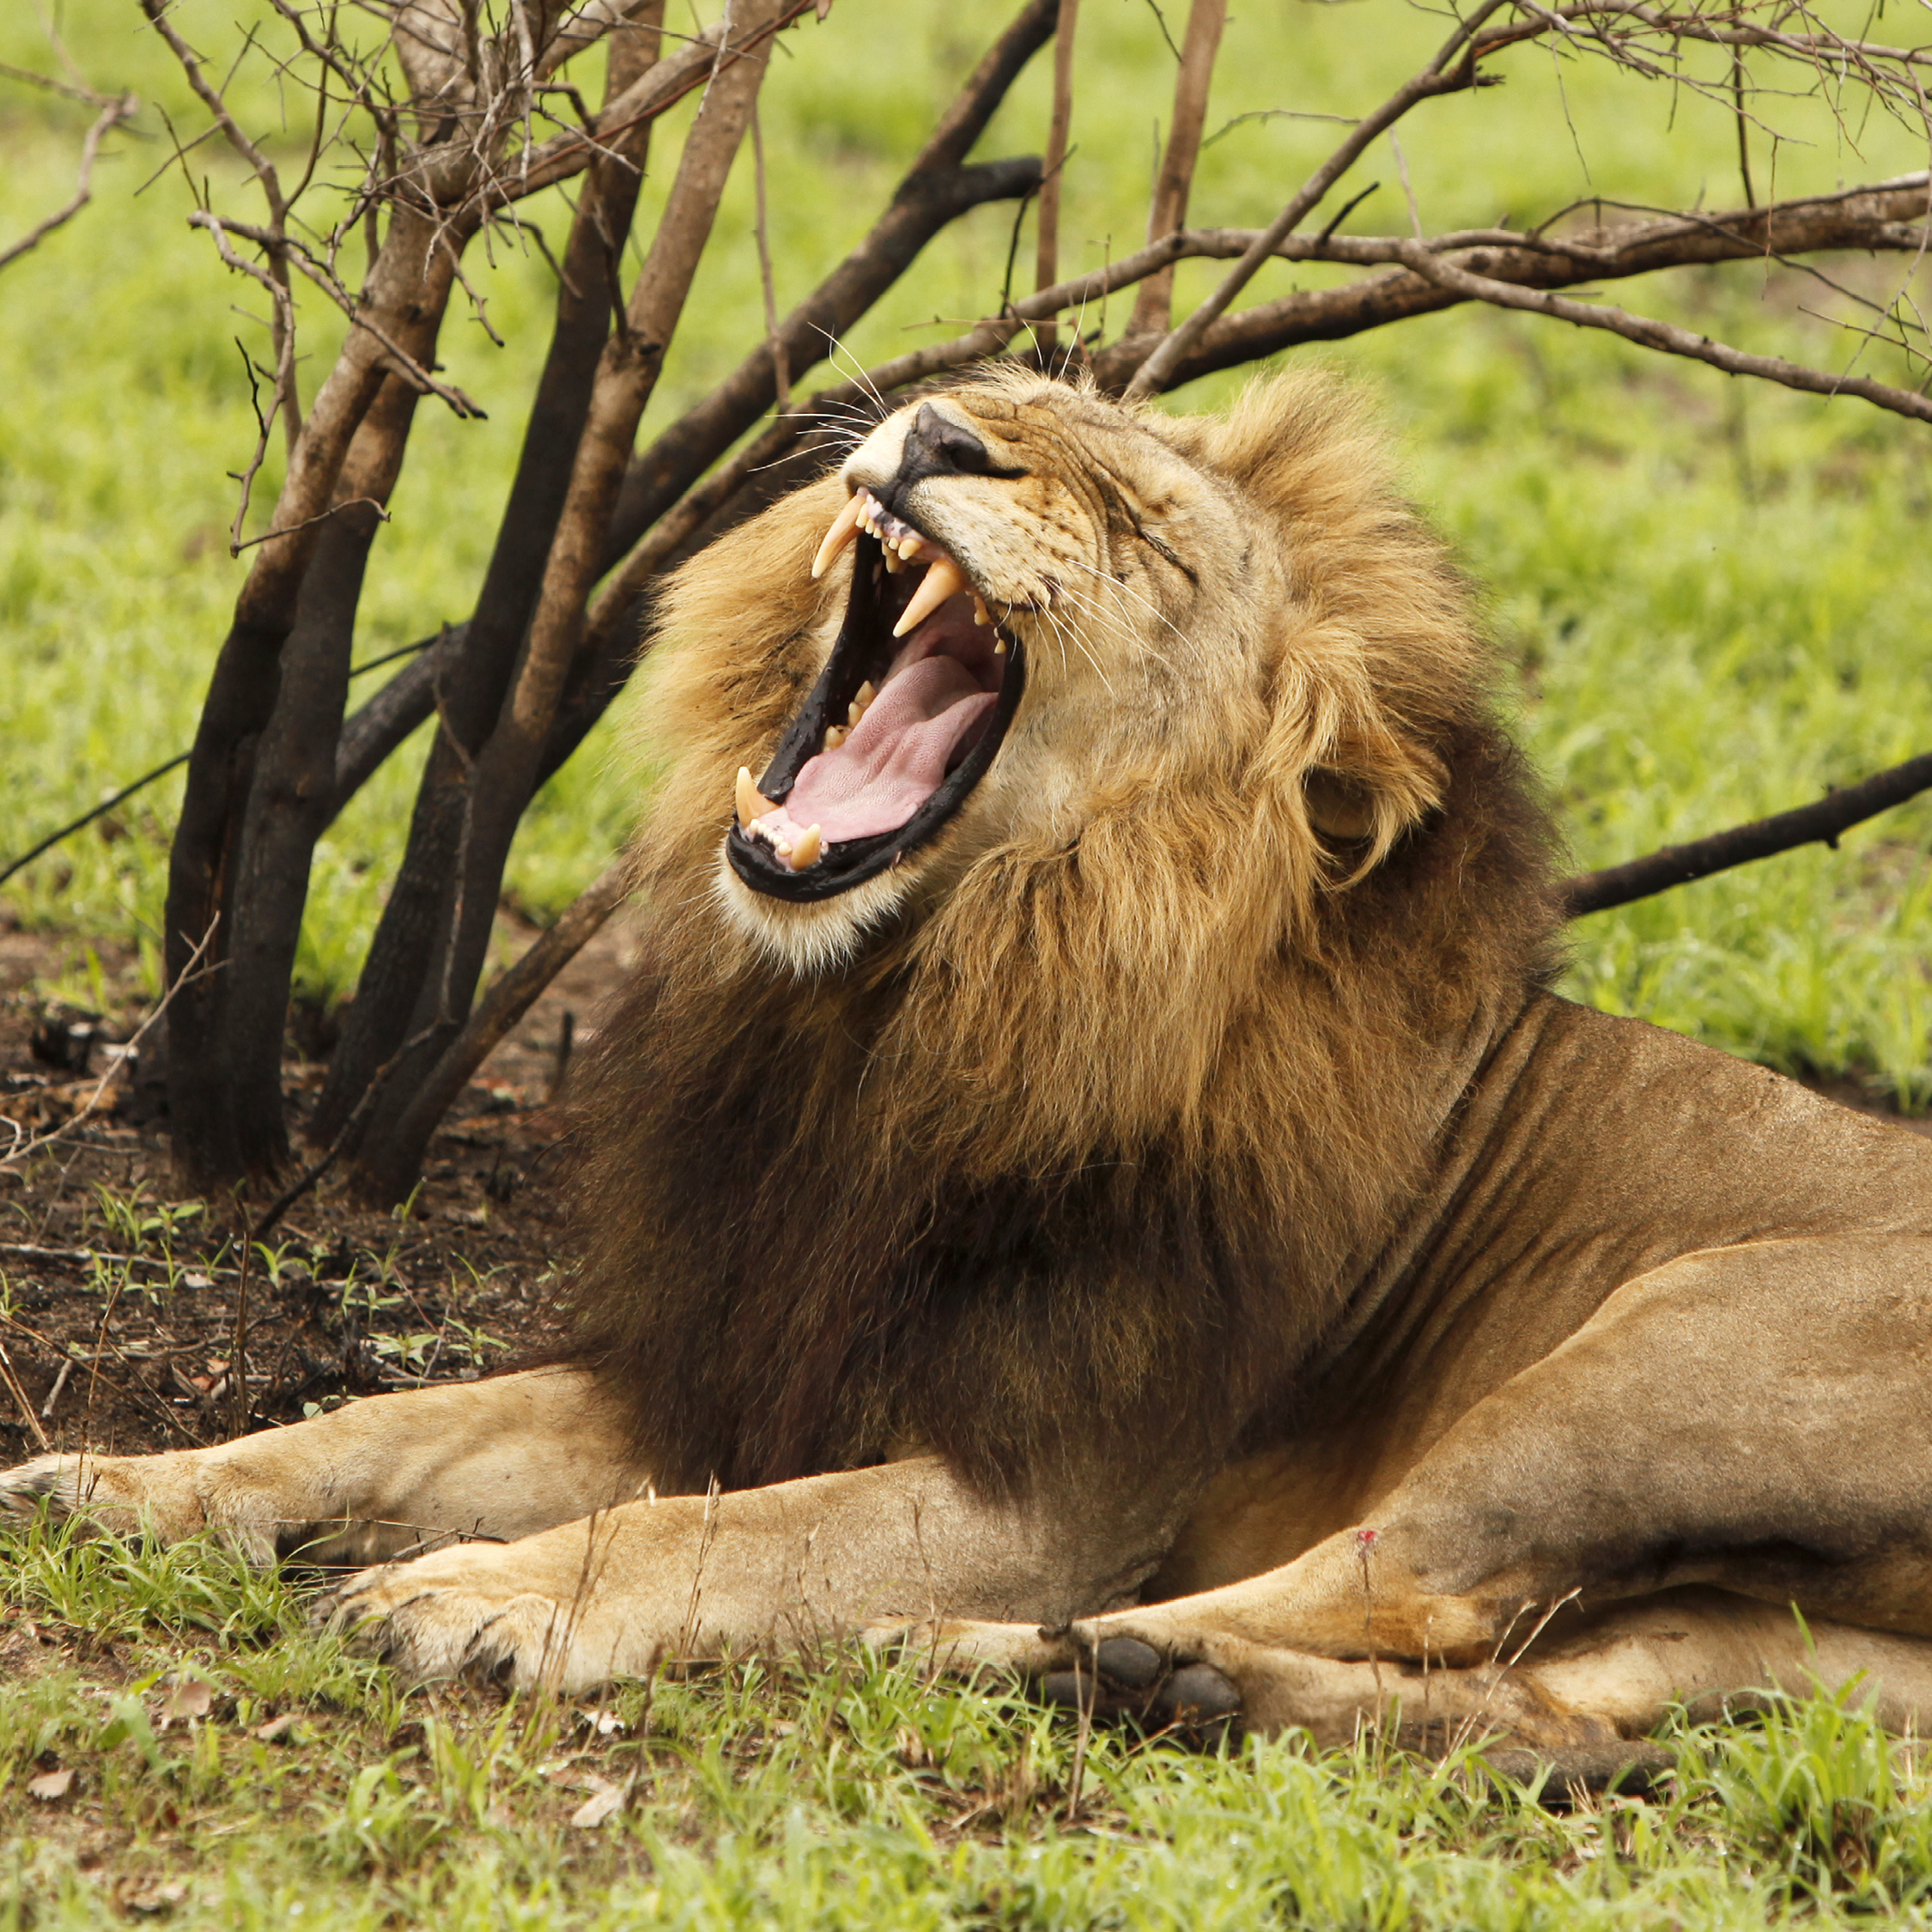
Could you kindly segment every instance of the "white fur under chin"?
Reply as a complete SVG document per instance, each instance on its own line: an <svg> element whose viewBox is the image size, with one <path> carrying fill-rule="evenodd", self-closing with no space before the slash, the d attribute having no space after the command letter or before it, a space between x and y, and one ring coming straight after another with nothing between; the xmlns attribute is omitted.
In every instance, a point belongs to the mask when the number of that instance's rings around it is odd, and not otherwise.
<svg viewBox="0 0 1932 1932"><path fill-rule="evenodd" d="M756 891L738 878L720 848L714 889L726 914L771 962L790 968L800 979L828 975L845 966L856 957L867 934L886 921L903 901L912 881L896 869L881 873L829 900L813 902L785 902Z"/></svg>

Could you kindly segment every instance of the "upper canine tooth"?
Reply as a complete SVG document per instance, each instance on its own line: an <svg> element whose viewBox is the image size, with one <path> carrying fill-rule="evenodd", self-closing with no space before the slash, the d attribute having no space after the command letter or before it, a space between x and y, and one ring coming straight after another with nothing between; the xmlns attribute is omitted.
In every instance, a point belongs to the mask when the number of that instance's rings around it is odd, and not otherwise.
<svg viewBox="0 0 1932 1932"><path fill-rule="evenodd" d="M762 796L753 784L748 768L741 766L738 775L736 791L737 816L741 827L749 828L754 820L777 809L774 804Z"/></svg>
<svg viewBox="0 0 1932 1932"><path fill-rule="evenodd" d="M821 854L823 845L821 829L817 823L805 831L796 841L787 855L790 866L795 872L814 864Z"/></svg>
<svg viewBox="0 0 1932 1932"><path fill-rule="evenodd" d="M913 594L893 630L894 638L903 636L946 600L969 586L963 573L951 557L942 555L927 568L924 578Z"/></svg>
<svg viewBox="0 0 1932 1932"><path fill-rule="evenodd" d="M811 569L813 580L819 579L830 564L855 538L862 513L862 498L854 495L841 508L828 531L816 553Z"/></svg>

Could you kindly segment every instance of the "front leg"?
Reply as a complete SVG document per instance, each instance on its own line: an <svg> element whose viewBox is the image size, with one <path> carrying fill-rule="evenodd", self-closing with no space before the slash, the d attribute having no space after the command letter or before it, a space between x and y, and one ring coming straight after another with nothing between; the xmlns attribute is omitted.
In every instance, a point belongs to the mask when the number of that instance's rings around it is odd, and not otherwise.
<svg viewBox="0 0 1932 1932"><path fill-rule="evenodd" d="M1653 1722L1672 1698L1804 1682L1807 1662L1792 1605L1840 1645L1838 1684L1865 1673L1893 1710L1918 1723L1932 1708L1932 1436L1926 1431L1924 1363L1932 1352L1932 1243L1916 1236L1763 1242L1691 1255L1625 1285L1570 1340L1465 1412L1358 1527L1336 1533L1283 1567L1221 1588L1100 1618L1070 1631L952 1624L926 1633L953 1662L1009 1668L1048 1682L1084 1666L1115 1702L1175 1710L1189 1698L1266 1729L1301 1723L1327 1737L1428 1696L1440 1715L1457 1707L1540 1741L1562 1743ZM1664 1592L1672 1605L1661 1631L1643 1619ZM1687 1637L1685 1590L1707 1590Z"/></svg>
<svg viewBox="0 0 1932 1932"><path fill-rule="evenodd" d="M1155 1485L1132 1499L1081 1485L1021 1502L995 1502L975 1492L936 1458L923 1457L747 1491L637 1500L504 1547L461 1546L364 1573L334 1593L335 1619L371 1627L387 1656L416 1676L484 1670L508 1682L577 1692L618 1677L646 1674L659 1662L799 1647L819 1637L855 1632L874 1619L951 1613L981 1618L1056 1619L1127 1601L1165 1553L1191 1492Z"/></svg>
<svg viewBox="0 0 1932 1932"><path fill-rule="evenodd" d="M21 1520L38 1507L84 1516L125 1534L143 1528L169 1542L212 1530L259 1563L295 1548L317 1561L362 1562L466 1536L508 1540L641 1492L647 1476L629 1452L622 1418L585 1372L556 1367L355 1401L321 1417L209 1448L141 1456L48 1455L0 1474L0 1516Z"/></svg>

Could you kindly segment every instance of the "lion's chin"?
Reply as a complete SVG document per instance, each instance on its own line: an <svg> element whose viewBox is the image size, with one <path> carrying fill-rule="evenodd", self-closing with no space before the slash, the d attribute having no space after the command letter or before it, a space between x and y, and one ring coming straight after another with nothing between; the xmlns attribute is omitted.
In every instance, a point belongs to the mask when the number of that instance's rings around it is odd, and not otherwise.
<svg viewBox="0 0 1932 1932"><path fill-rule="evenodd" d="M844 968L857 956L868 936L890 922L899 911L920 868L908 866L866 879L828 899L802 902L778 898L750 887L739 875L726 849L720 848L713 888L728 918L765 958L804 977L822 977Z"/></svg>

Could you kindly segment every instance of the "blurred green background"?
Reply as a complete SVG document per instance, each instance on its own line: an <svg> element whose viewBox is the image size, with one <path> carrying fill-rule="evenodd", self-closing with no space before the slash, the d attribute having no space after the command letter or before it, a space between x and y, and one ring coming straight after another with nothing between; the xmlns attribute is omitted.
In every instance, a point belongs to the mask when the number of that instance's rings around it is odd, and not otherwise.
<svg viewBox="0 0 1932 1932"><path fill-rule="evenodd" d="M1561 808L1577 865L1600 866L1813 797L1932 745L1932 434L1867 406L1749 385L1539 319L1468 308L1308 351L1373 385L1400 440L1410 489L1455 543L1514 668L1521 730ZM107 143L93 205L0 280L0 860L185 745L246 563L229 560L226 535L254 427L237 338L265 355L258 290L222 270L168 148L162 113L188 138L207 120L131 0L40 0L93 86L140 94L136 129ZM1856 1075L1917 1107L1932 1098L1932 801L1921 800L1850 835L1577 924L1570 990L1777 1066ZM1402 157L1428 228L1540 220L1578 197L1727 208L1741 201L1733 119L1695 94L1532 46L1498 63L1507 85L1425 105L1402 125ZM865 228L957 82L1012 11L991 0L839 2L829 21L787 34L763 97L781 308L795 301ZM358 662L465 617L482 575L548 332L552 274L538 249L502 235L469 260L502 348L459 306L442 338L449 374L490 416L466 423L426 401L362 605ZM1262 223L1339 137L1332 116L1366 112L1434 51L1445 19L1396 0L1266 0L1229 24L1190 217L1199 223ZM1064 273L1136 246L1175 71L1160 19L1146 0L1084 0L1061 241ZM153 970L176 777L0 888L0 916L137 945ZM1848 298L1805 275L1742 264L1616 285L1613 299L1742 344L1842 368L1855 350ZM368 787L320 850L299 972L304 993L326 1000L348 993L406 823L421 738ZM565 904L624 835L641 804L606 726L538 800L511 863L513 901L538 918ZM643 434L648 436L737 362L762 331L748 147ZM1014 215L985 208L945 234L848 344L866 361L946 335L998 303ZM1759 192L1809 192L1924 167L1925 144L1878 117L1837 124L1820 102L1777 100L1753 139ZM0 76L0 246L67 198L88 112ZM242 119L299 170L307 106L259 52L241 61L231 92ZM252 22L272 50L287 33L251 0L180 0L172 17L223 72ZM1405 232L1409 220L1396 155L1379 142L1321 213L1375 181L1349 232ZM976 152L1037 152L1043 144L1050 62L1037 57ZM253 217L256 192L217 142L191 160L218 208ZM0 9L0 62L58 71L31 8ZM340 330L317 300L303 305L304 398L325 373ZM647 236L689 107L660 128L638 229ZM1905 270L1891 260L1824 264L1847 286L1883 298ZM1273 264L1244 300L1332 279L1340 271ZM1178 392L1169 407L1212 408L1244 377L1236 373ZM569 213L556 193L524 209L557 246ZM1176 300L1199 299L1219 270L1184 264ZM279 478L273 454L254 497L259 529ZM1868 349L1860 368L1898 379L1899 365Z"/></svg>

